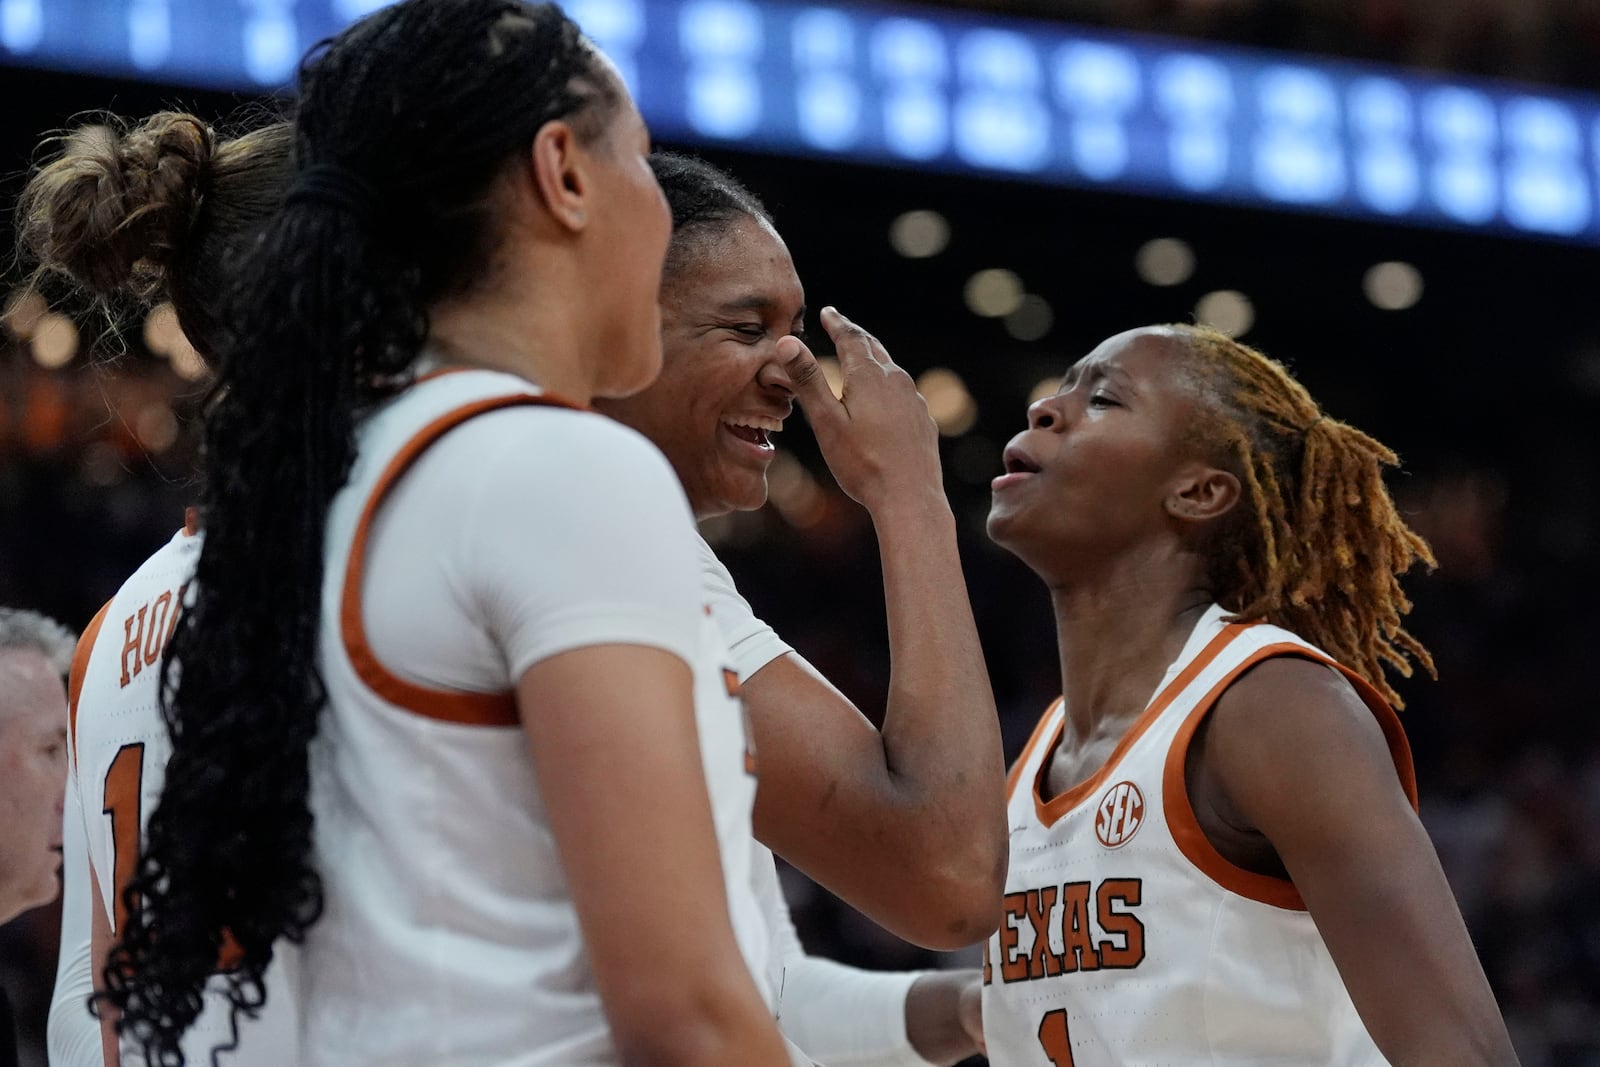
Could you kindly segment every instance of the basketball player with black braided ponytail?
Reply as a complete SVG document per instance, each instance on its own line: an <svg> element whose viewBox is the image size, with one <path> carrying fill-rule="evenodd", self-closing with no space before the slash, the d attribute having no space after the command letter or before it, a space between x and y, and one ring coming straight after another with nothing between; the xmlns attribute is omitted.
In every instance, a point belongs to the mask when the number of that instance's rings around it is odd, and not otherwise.
<svg viewBox="0 0 1600 1067"><path fill-rule="evenodd" d="M656 297L671 221L647 162L648 134L615 70L555 7L504 0L404 0L318 47L302 66L291 179L281 209L239 259L219 311L216 384L206 404L203 543L160 669L171 752L103 978L126 1047L172 1065L220 957L234 1013L253 1010L276 952L298 957L299 1046L281 1061L317 1064L780 1064L789 1062L758 983L766 936L744 875L754 787L738 705L724 687L725 650L700 609L691 514L665 460L641 437L586 409L591 400L644 388L661 362ZM405 609L374 610L377 589Z"/></svg>

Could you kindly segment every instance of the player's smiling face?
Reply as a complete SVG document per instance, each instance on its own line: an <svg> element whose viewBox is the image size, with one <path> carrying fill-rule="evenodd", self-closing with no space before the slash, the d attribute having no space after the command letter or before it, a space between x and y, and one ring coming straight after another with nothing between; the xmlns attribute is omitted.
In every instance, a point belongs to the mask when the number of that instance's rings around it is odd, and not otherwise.
<svg viewBox="0 0 1600 1067"><path fill-rule="evenodd" d="M1029 406L1027 430L1013 438L1005 451L1005 473L996 478L988 527L991 538L1049 578L1064 568L1077 569L1171 529L1165 503L1193 461L1185 436L1199 414L1194 387L1182 370L1182 342L1159 328L1125 332L1107 340L1067 371L1059 391Z"/></svg>
<svg viewBox="0 0 1600 1067"><path fill-rule="evenodd" d="M777 354L777 340L800 331L804 316L804 293L787 248L771 225L743 214L716 231L690 232L686 249L672 254L661 294L664 361L661 375L651 387L630 398L596 404L602 411L639 430L659 446L675 468L697 518L762 507L767 495L766 470L775 453L772 439L792 410L792 391Z"/></svg>

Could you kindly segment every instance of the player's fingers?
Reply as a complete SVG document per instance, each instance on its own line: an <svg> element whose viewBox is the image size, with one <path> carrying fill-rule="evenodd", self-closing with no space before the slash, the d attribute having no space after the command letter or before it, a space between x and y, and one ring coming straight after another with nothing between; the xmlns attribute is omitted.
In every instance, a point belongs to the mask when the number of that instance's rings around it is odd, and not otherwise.
<svg viewBox="0 0 1600 1067"><path fill-rule="evenodd" d="M812 424L837 417L842 413L842 405L834 394L818 361L800 338L791 335L780 338L777 343L777 355L796 397Z"/></svg>
<svg viewBox="0 0 1600 1067"><path fill-rule="evenodd" d="M824 307L819 319L834 343L842 369L848 382L852 369L881 362L874 348L875 340L866 330L849 319L833 307Z"/></svg>

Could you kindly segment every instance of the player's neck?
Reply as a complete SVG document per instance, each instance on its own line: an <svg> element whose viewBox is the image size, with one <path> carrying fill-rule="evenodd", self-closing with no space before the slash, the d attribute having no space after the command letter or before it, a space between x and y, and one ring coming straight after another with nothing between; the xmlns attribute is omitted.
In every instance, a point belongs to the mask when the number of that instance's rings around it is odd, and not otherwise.
<svg viewBox="0 0 1600 1067"><path fill-rule="evenodd" d="M1064 706L1072 734L1090 739L1139 716L1211 601L1210 595L1192 583L1136 569L1051 589L1058 639Z"/></svg>
<svg viewBox="0 0 1600 1067"><path fill-rule="evenodd" d="M443 301L430 310L430 345L444 362L503 371L522 377L549 392L576 403L588 404L594 391L595 368L586 364L587 347L574 315L563 313L560 301L550 299L555 287L512 293L504 286L496 290Z"/></svg>

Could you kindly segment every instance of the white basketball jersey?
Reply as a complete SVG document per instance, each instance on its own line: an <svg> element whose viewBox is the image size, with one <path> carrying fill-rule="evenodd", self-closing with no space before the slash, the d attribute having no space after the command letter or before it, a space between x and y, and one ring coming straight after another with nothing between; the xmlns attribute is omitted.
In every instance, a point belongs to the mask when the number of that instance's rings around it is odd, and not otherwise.
<svg viewBox="0 0 1600 1067"><path fill-rule="evenodd" d="M1270 656L1299 656L1338 666L1299 637L1271 625L1225 624L1226 613L1214 606L1202 618L1152 700L1099 771L1073 789L1047 800L1041 788L1064 724L1061 701L1050 707L1009 777L1010 864L1001 926L985 947L984 1028L993 1067L1086 1067L1251 1064L1360 1067L1385 1063L1359 1018L1316 926L1291 882L1236 868L1219 854L1201 830L1188 800L1184 770L1189 741L1220 695L1244 670ZM1379 721L1407 793L1416 803L1409 748L1394 713L1370 685L1340 666Z"/></svg>
<svg viewBox="0 0 1600 1067"><path fill-rule="evenodd" d="M203 541L189 526L149 558L129 579L84 632L72 680L71 729L73 756L70 788L76 790L82 807L90 862L101 891L98 902L119 932L125 919L121 890L135 872L142 833L161 796L171 746L158 700L163 652L173 633ZM253 1021L240 1017L240 1049L222 1055L223 1065L283 1065L296 1040L295 999L290 988L294 971L293 949L280 945L266 974L267 1000L261 1016ZM231 1042L230 1011L216 979L203 1012L182 1042L187 1063L211 1064L211 1050ZM142 1053L126 1039L122 1047L123 1065L143 1064Z"/></svg>
<svg viewBox="0 0 1600 1067"><path fill-rule="evenodd" d="M380 661L366 639L361 603L368 534L388 493L423 452L457 426L485 412L555 404L520 379L488 371L461 371L425 379L379 409L359 429L359 458L331 510L327 528L320 666L329 696L311 762L317 857L324 881L326 911L303 947L303 1061L309 1065L449 1065L465 1067L615 1067L617 1061L512 694L432 690L401 677ZM723 644L710 617L702 617L695 676L696 716L735 934L753 974L765 974L766 932L749 882L754 787L743 716ZM528 557L537 564L539 530L529 530ZM640 885L636 906L650 907L649 887ZM528 419L550 418L546 410L528 410Z"/></svg>

